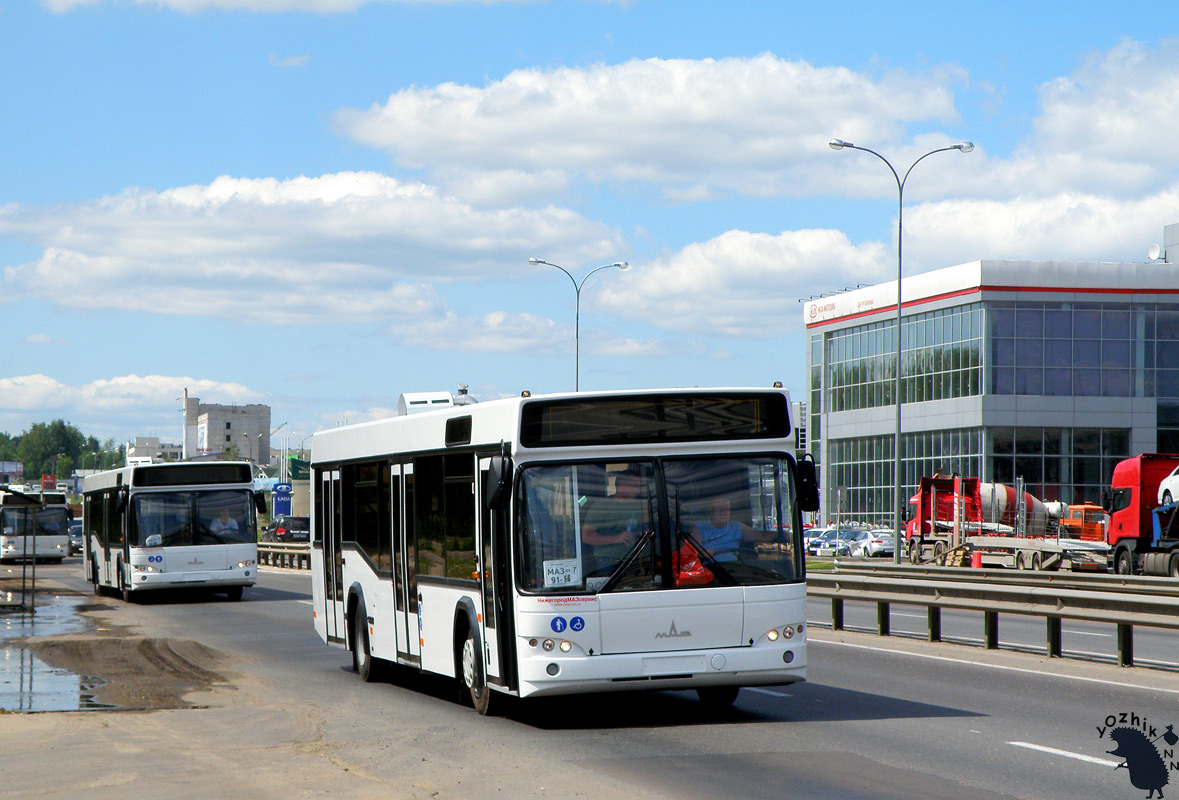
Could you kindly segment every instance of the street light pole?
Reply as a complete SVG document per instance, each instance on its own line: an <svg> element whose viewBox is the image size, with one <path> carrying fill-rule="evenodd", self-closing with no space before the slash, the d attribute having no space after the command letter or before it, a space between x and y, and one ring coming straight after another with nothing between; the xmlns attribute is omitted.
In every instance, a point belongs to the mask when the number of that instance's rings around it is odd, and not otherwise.
<svg viewBox="0 0 1179 800"><path fill-rule="evenodd" d="M901 495L902 490L901 471L902 359L902 296L903 198L904 187L913 169L920 161L936 153L955 150L965 154L974 150L974 143L967 141L929 151L915 160L901 177L888 159L876 151L838 139L831 139L828 146L837 151L846 148L858 150L872 154L885 163L894 177L898 190L897 289L895 336L896 344L896 359L894 381L895 425L894 454L894 563L899 564L901 559L901 530L903 501Z"/></svg>
<svg viewBox="0 0 1179 800"><path fill-rule="evenodd" d="M593 269L585 275L579 283L567 269L557 264L533 257L529 259L529 263L535 265L547 265L558 269L568 276L575 289L575 392L579 391L579 311L581 290L589 276L601 270L612 268L617 268L621 270L629 269L629 263L624 261L603 265Z"/></svg>

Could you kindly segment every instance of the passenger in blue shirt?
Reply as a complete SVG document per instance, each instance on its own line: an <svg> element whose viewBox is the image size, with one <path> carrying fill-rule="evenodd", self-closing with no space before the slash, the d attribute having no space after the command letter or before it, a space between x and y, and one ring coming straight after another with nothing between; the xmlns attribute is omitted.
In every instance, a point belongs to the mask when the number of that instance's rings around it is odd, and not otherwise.
<svg viewBox="0 0 1179 800"><path fill-rule="evenodd" d="M721 496L713 499L708 506L709 520L695 523L692 527L699 540L713 557L718 561L733 561L737 559L738 549L742 542L770 541L773 537L773 533L768 531L760 531L731 518L731 503L727 497Z"/></svg>

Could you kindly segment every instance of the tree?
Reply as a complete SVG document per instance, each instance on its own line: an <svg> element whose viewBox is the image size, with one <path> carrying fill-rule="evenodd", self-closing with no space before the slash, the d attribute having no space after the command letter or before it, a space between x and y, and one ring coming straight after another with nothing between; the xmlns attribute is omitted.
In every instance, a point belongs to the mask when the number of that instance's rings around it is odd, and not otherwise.
<svg viewBox="0 0 1179 800"><path fill-rule="evenodd" d="M82 453L86 438L74 427L59 419L48 424L42 423L34 423L27 432L19 438L16 460L24 462L26 478L33 480L43 474L57 474L59 456L65 456L69 464L75 464Z"/></svg>

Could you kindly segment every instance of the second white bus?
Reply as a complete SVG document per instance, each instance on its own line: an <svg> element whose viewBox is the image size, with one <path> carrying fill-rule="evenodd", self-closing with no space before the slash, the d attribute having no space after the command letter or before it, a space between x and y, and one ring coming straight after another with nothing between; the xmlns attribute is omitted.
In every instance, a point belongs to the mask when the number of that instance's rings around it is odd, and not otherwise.
<svg viewBox="0 0 1179 800"><path fill-rule="evenodd" d="M60 492L28 493L5 487L0 489L0 562L20 560L48 560L60 563L68 554L68 526L69 514L65 494Z"/></svg>
<svg viewBox="0 0 1179 800"><path fill-rule="evenodd" d="M731 703L742 686L787 684L806 679L805 591L801 512L818 506L813 460L794 460L788 396L783 390L698 390L547 395L500 400L317 432L312 443L312 568L315 629L326 642L352 650L354 667L365 680L376 680L391 663L457 678L480 713L488 714L493 698L642 689L694 689L706 702Z"/></svg>
<svg viewBox="0 0 1179 800"><path fill-rule="evenodd" d="M240 600L244 588L254 585L257 578L257 511L264 507L261 496L253 491L252 466L243 462L182 462L129 466L88 476L84 479L85 574L97 593L116 591L128 602L146 591L173 588L201 588L226 593L231 600Z"/></svg>

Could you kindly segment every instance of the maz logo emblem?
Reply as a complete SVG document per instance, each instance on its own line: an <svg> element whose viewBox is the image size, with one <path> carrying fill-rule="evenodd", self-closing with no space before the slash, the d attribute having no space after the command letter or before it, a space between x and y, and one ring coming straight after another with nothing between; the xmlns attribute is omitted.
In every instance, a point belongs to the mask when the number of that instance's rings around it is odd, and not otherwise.
<svg viewBox="0 0 1179 800"><path fill-rule="evenodd" d="M186 563L189 565L202 566L204 562L195 557L194 559Z"/></svg>
<svg viewBox="0 0 1179 800"><path fill-rule="evenodd" d="M691 632L686 630L682 632L677 630L675 622L673 620L667 633L657 633L655 637L657 639L691 637Z"/></svg>

